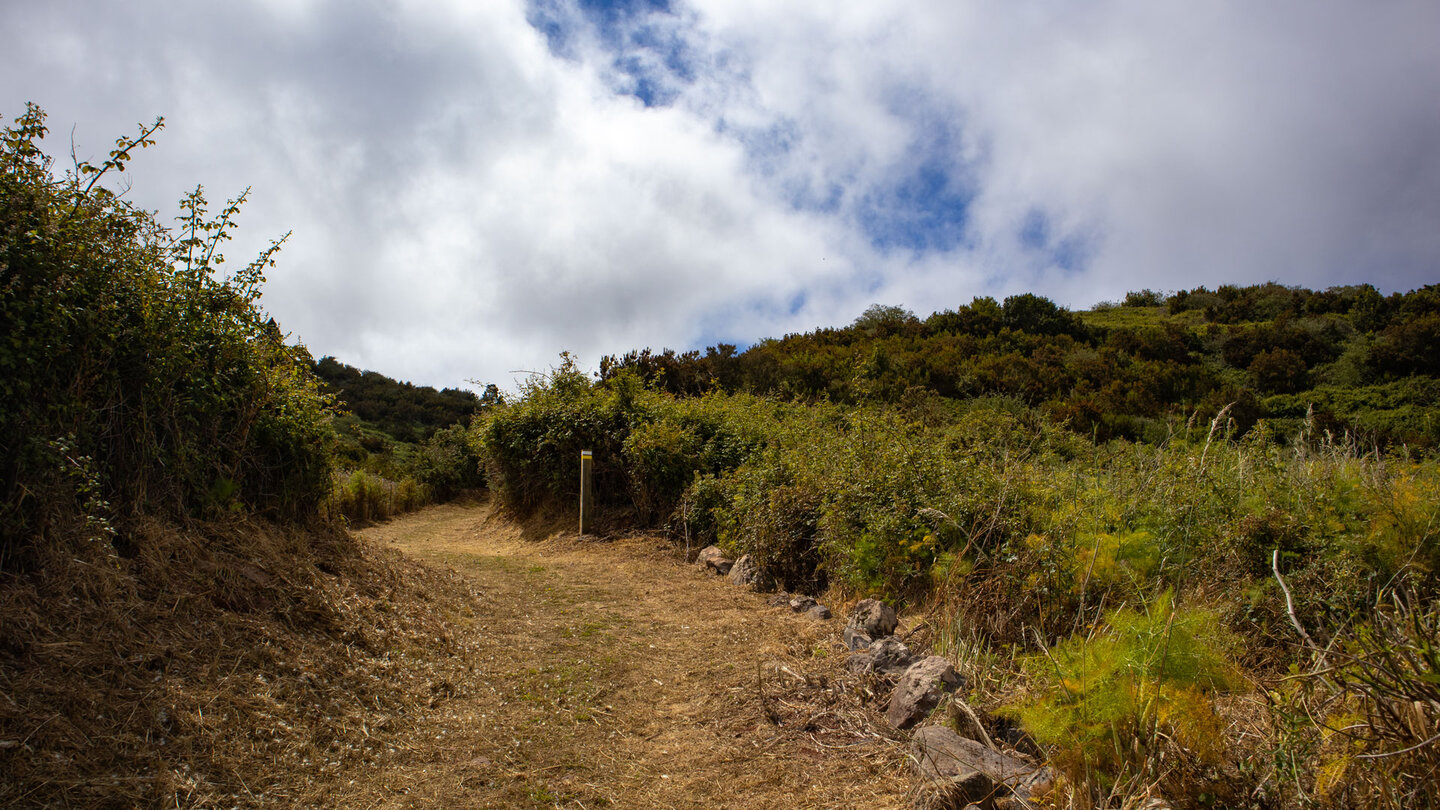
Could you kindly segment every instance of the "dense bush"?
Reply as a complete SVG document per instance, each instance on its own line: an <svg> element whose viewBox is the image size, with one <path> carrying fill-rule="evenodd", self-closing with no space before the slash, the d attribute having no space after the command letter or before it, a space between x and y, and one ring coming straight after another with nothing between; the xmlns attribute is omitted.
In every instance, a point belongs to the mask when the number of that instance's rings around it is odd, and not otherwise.
<svg viewBox="0 0 1440 810"><path fill-rule="evenodd" d="M407 476L398 480L392 480L364 470L354 470L347 474L337 473L334 482L334 490L327 507L331 517L342 517L354 524L360 525L385 520L400 514L418 509L436 500L430 487Z"/></svg>
<svg viewBox="0 0 1440 810"><path fill-rule="evenodd" d="M413 465L415 478L427 486L438 500L448 500L464 492L482 488L485 484L484 472L482 459L475 451L469 439L467 426L460 424L455 424L436 431L421 446Z"/></svg>
<svg viewBox="0 0 1440 810"><path fill-rule="evenodd" d="M490 490L510 506L526 512L549 502L572 502L578 492L580 451L589 449L594 453L593 494L598 504L614 506L628 503L625 471L622 461L624 444L633 426L646 420L655 398L633 375L626 375L604 386L596 386L566 354L560 366L547 375L537 375L527 383L518 399L493 410L473 427L477 450L485 457Z"/></svg>
<svg viewBox="0 0 1440 810"><path fill-rule="evenodd" d="M530 380L517 400L493 408L475 423L473 441L486 460L490 488L511 506L527 511L547 502L572 502L578 491L578 460L581 449L593 451L593 493L599 505L632 509L643 526L666 523L697 476L720 473L738 466L763 442L768 430L767 417L776 415L775 405L756 398L720 396L678 399L645 386L635 373L619 374L599 384L589 380L566 354L557 370Z"/></svg>
<svg viewBox="0 0 1440 810"><path fill-rule="evenodd" d="M228 277L219 277L222 243L230 238L243 195L212 217L200 188L182 199L180 225L170 230L99 183L108 173L120 171L161 126L160 120L134 138L122 138L101 166L82 162L60 175L39 145L46 132L43 113L33 105L4 132L0 148L0 335L0 393L6 404L0 411L0 559L5 567L34 563L46 546L75 526L101 546L131 553L120 523L138 512L192 514L245 510L287 517L309 515L330 490L331 437L329 404L310 370L310 357L302 347L287 345L280 330L258 307L261 284L280 242Z"/></svg>
<svg viewBox="0 0 1440 810"><path fill-rule="evenodd" d="M641 350L601 359L601 381L629 372L658 389L683 397L714 391L739 392L809 402L901 404L918 392L958 400L997 395L1018 398L1093 438L1163 441L1169 424L1199 415L1207 420L1228 403L1238 403L1231 413L1248 428L1258 419L1290 418L1261 402L1262 395L1292 395L1316 403L1317 419L1337 433L1362 430L1378 445L1414 443L1417 433L1407 422L1370 414L1362 400L1344 414L1321 406L1323 388L1434 382L1440 294L1435 285L1386 297L1368 285L1315 291L1272 284L1178 291L1165 299L1153 291L1133 292L1124 303L1074 314L1033 293L1013 296L1000 303L987 297L919 320L901 307L874 305L848 326L761 340L742 352L723 344L703 353ZM1407 417L1440 423L1440 405L1416 405Z"/></svg>
<svg viewBox="0 0 1440 810"><path fill-rule="evenodd" d="M1440 463L1380 453L1326 429L1313 411L1285 420L1284 437L1240 403L1220 403L1213 419L1160 423L1154 443L1092 442L1054 422L1020 398L908 397L895 406L797 402L714 392L679 398L624 371L595 382L567 362L477 423L474 436L489 456L492 485L516 507L574 498L580 449L595 450L601 503L634 523L665 528L692 546L715 541L734 554L751 554L778 588L890 597L940 610L968 649L1031 651L1020 689L996 698L1040 740L1091 800L1157 783L1241 802L1256 785L1222 773L1231 740L1216 701L1250 677L1276 683L1307 660L1297 623L1360 663L1307 692L1292 684L1273 693L1276 733L1256 755L1312 764L1331 756L1330 777L1301 769L1279 775L1293 793L1372 797L1362 786L1398 778L1414 796L1422 783L1380 761L1356 757L1405 738L1393 695L1422 694L1435 674L1422 637L1440 585ZM1340 751L1302 718L1333 716L1333 722L1383 724ZM1376 609L1401 592L1411 594L1405 614ZM1434 712L1422 707L1413 729L1435 721ZM1414 651L1402 659L1379 652L1387 645ZM1406 762L1428 762L1427 754L1410 752Z"/></svg>
<svg viewBox="0 0 1440 810"><path fill-rule="evenodd" d="M1229 654L1236 643L1211 612L1201 609L1176 609L1168 591L1140 610L1122 608L1109 612L1097 632L1074 636L1054 648L1025 659L1035 690L1030 699L1012 709L1036 740L1058 752L1055 761L1076 784L1108 791L1127 779L1142 783L1158 780L1164 759L1194 757L1204 762L1217 763L1225 747L1222 725L1212 706L1212 694L1238 690L1243 681Z"/></svg>

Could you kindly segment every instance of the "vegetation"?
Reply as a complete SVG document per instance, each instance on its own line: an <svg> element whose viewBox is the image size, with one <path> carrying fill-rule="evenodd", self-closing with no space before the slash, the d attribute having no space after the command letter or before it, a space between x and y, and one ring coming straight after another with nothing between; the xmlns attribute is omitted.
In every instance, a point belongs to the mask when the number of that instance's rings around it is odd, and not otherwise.
<svg viewBox="0 0 1440 810"><path fill-rule="evenodd" d="M448 388L441 390L399 381L374 371L363 371L326 355L315 363L315 371L326 391L334 395L355 416L397 441L414 444L423 442L438 430L457 424L465 424L486 405L499 401L497 386L489 385L483 397L466 390Z"/></svg>
<svg viewBox="0 0 1440 810"><path fill-rule="evenodd" d="M1126 303L1076 315L1033 296L976 303L922 322L894 307L873 307L851 327L705 353L640 352L603 361L599 379L588 378L569 359L473 424L472 436L498 498L521 511L572 498L577 451L594 450L596 500L621 524L660 527L693 546L710 542L756 559L780 588L892 597L929 610L958 654L1014 663L995 689L971 696L987 708L1018 719L1064 769L1077 804L1116 804L1153 788L1198 806L1421 805L1432 796L1440 703L1434 702L1433 624L1440 585L1440 463L1432 456L1435 378L1374 347L1417 344L1435 289L1384 298L1362 287L1311 293L1265 284L1254 288L1129 296Z"/></svg>
<svg viewBox="0 0 1440 810"><path fill-rule="evenodd" d="M181 199L179 225L167 228L102 185L150 143L161 122L119 140L105 161L60 171L41 148L46 118L31 105L0 137L0 524L0 805L46 807L263 806L324 803L306 799L348 767L385 756L372 730L414 714L434 699L432 684L459 677L456 623L472 612L474 595L453 578L359 545L336 525L314 520L331 493L334 464L333 398L322 390L305 348L289 344L259 306L259 288L280 242L229 276L220 250L233 232L244 194L212 215L200 188Z"/></svg>
<svg viewBox="0 0 1440 810"><path fill-rule="evenodd" d="M0 392L8 404L0 413L0 677L77 672L74 693L156 719L97 770L137 768L169 726L141 680L65 655L78 632L106 638L125 662L164 669L173 648L203 643L173 621L182 604L248 651L278 627L305 627L349 645L341 617L388 611L376 594L346 596L375 610L339 606L333 571L371 573L342 534L292 530L325 510L368 521L488 482L501 502L521 512L572 498L578 450L595 451L594 493L613 525L658 528L693 546L711 542L754 558L780 588L884 596L926 611L952 653L1001 665L972 697L985 711L1018 719L1064 771L1074 804L1118 806L1154 787L1189 806L1435 806L1440 762L1440 600L1440 369L1440 285L1384 297L1369 285L1312 291L1273 285L1127 294L1124 302L1074 314L1037 295L984 299L921 320L898 306L873 306L848 327L687 353L641 351L603 360L594 380L567 355L510 401L399 384L293 347L257 302L279 241L233 275L219 272L244 194L212 216L200 188L183 198L179 226L169 230L98 182L150 143L161 122L119 141L105 162L59 173L40 149L45 117L31 106L0 141ZM32 677L0 713L8 737L76 751L89 737L37 718L79 715ZM187 775L169 771L120 803L172 801ZM57 804L70 796L28 757L24 785ZM192 678L217 676L224 640L205 659L175 663ZM292 529L234 530L234 521L284 520ZM180 701L200 722L209 702ZM134 730L111 717L106 739ZM337 396L351 400L352 414L336 415ZM230 673L265 668L237 658Z"/></svg>
<svg viewBox="0 0 1440 810"><path fill-rule="evenodd" d="M278 327L258 308L259 288L283 237L245 267L223 277L221 248L232 232L244 194L211 216L201 188L182 198L179 225L172 231L98 182L123 168L162 126L160 119L133 138L121 138L101 166L83 162L60 175L38 144L47 132L42 111L32 106L4 132L0 148L0 319L7 340L0 347L0 447L0 570L39 566L52 553L90 558L137 553L124 527L136 515L204 516L237 511L290 519L310 515L329 492L332 445L330 398L320 390L304 347L288 345ZM80 536L90 549L60 548Z"/></svg>
<svg viewBox="0 0 1440 810"><path fill-rule="evenodd" d="M466 426L478 412L501 401L497 386L489 385L483 396L454 389L439 390L396 380L373 371L362 371L327 356L316 363L316 372L341 411L335 422L338 441L334 494L328 504L329 510L358 524L380 520L433 503L446 501L484 486L483 467L466 438Z"/></svg>
<svg viewBox="0 0 1440 810"><path fill-rule="evenodd" d="M959 401L995 395L1015 398L1077 432L1101 440L1163 441L1170 423L1197 414L1207 420L1228 403L1242 432L1264 418L1283 436L1296 431L1310 406L1319 429L1351 434L1367 444L1432 448L1440 441L1440 411L1435 394L1440 328L1440 284L1384 297L1369 284L1316 291L1267 284L1181 291L1166 297L1148 290L1090 312L1072 313L1034 294L1013 296L1000 303L985 297L921 320L899 307L874 306L851 325L761 341L741 353L729 344L686 353L640 351L600 360L602 380L627 370L678 396L717 390L840 404L899 403L925 393Z"/></svg>

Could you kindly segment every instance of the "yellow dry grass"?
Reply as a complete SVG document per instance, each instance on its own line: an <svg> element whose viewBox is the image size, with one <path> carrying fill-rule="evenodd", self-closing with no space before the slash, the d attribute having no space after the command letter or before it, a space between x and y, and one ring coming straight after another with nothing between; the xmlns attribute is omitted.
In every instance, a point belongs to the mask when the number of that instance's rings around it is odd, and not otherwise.
<svg viewBox="0 0 1440 810"><path fill-rule="evenodd" d="M840 618L818 623L687 564L672 543L642 536L600 541L533 526L526 531L481 505L435 507L362 532L365 539L394 546L410 557L451 567L484 596L465 640L467 680L387 743L399 752L382 763L360 763L312 800L328 806L391 808L431 807L640 808L888 808L905 806L910 782L902 752L867 702L863 686L840 676L845 653L839 641Z"/></svg>
<svg viewBox="0 0 1440 810"><path fill-rule="evenodd" d="M689 565L671 542L641 536L599 541L540 524L517 525L476 503L435 507L350 536L322 527L301 530L248 521L178 525L141 522L127 529L135 556L62 559L29 575L0 576L0 807L178 807L813 808L905 806L910 780L902 751L875 710L885 690L841 675L840 619L818 623Z"/></svg>

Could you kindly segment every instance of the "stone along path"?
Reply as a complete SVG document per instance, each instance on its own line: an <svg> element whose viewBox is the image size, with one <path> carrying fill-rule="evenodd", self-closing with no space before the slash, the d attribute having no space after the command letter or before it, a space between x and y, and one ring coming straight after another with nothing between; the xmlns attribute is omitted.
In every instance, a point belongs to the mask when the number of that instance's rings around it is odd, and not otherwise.
<svg viewBox="0 0 1440 810"><path fill-rule="evenodd" d="M905 807L910 783L902 749L878 731L885 724L837 679L845 657L838 619L823 622L766 604L768 599L684 563L682 551L656 537L595 541L557 531L535 540L484 505L435 507L362 532L422 561L452 567L473 582L479 593L466 679L411 724L394 758L357 778L334 798L335 807L773 808Z"/></svg>

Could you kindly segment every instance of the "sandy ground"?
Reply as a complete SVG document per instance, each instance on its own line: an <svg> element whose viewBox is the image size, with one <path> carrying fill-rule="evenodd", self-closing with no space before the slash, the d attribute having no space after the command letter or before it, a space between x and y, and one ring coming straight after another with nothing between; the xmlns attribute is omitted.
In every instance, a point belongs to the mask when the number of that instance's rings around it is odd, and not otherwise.
<svg viewBox="0 0 1440 810"><path fill-rule="evenodd" d="M465 682L442 685L443 697L394 744L401 750L378 770L360 773L331 798L334 806L366 808L472 807L639 808L893 808L906 806L910 779L901 748L889 738L865 686L842 676L845 651L839 640L842 618L817 622L683 562L684 551L659 538L587 539L563 532L524 531L483 504L438 506L362 532L421 561L452 567L473 582L480 594Z"/></svg>

